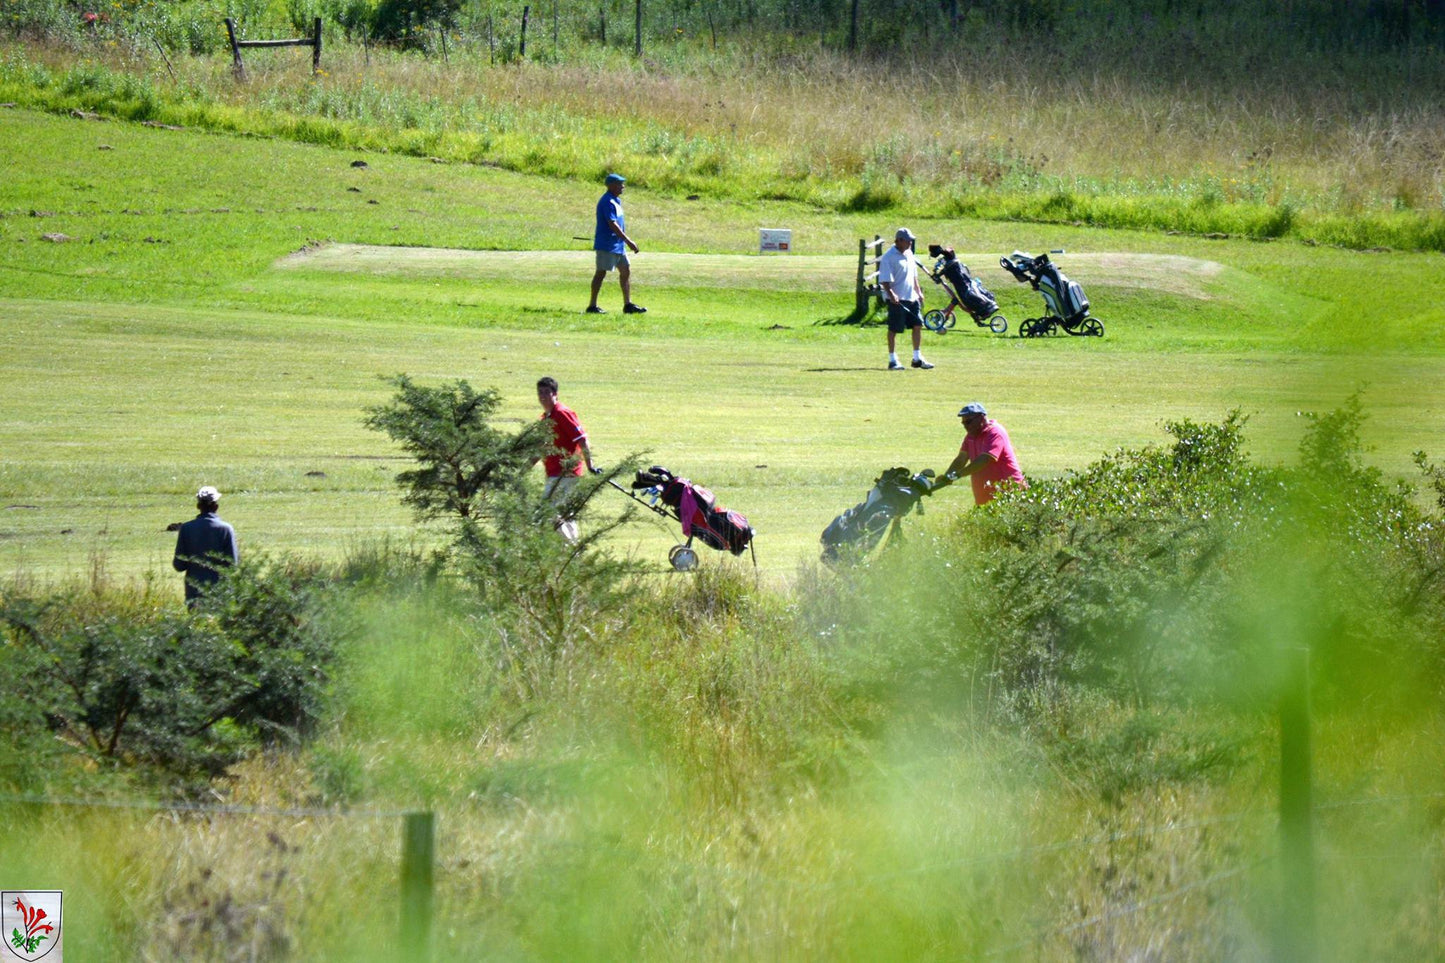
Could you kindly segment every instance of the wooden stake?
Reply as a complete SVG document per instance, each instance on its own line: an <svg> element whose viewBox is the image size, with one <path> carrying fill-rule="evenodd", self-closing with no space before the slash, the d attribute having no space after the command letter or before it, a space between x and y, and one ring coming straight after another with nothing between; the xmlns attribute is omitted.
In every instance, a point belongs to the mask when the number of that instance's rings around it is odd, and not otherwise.
<svg viewBox="0 0 1445 963"><path fill-rule="evenodd" d="M245 73L241 53L236 34L235 22L233 18L224 18L233 54L233 73L236 79L245 80Z"/></svg>
<svg viewBox="0 0 1445 963"><path fill-rule="evenodd" d="M433 905L435 842L435 818L433 812L416 812L406 815L403 828L403 849L401 873L401 936L403 949L409 960L425 960L430 958Z"/></svg>

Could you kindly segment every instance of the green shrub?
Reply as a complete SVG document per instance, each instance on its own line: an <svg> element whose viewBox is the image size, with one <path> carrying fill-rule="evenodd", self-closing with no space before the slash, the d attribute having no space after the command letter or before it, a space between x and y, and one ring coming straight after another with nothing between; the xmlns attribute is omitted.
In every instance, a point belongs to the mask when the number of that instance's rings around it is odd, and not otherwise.
<svg viewBox="0 0 1445 963"><path fill-rule="evenodd" d="M46 594L10 588L0 600L5 645L0 646L0 701L34 728L42 726L74 749L101 761L141 763L180 777L214 776L258 746L283 739L291 742L315 723L322 711L335 643L344 626L322 602L318 581L294 568L261 560L239 567L210 591L193 614L169 605L127 606L107 597L62 591Z"/></svg>
<svg viewBox="0 0 1445 963"><path fill-rule="evenodd" d="M805 600L809 633L836 639L859 651L865 671L919 705L962 704L989 716L1020 723L1072 712L1098 698L1143 709L1218 700L1253 705L1270 697L1280 646L1305 645L1313 651L1320 703L1358 704L1383 698L1410 701L1445 680L1445 605L1439 587L1445 555L1445 521L1420 509L1409 491L1391 487L1361 460L1363 415L1357 398L1311 422L1297 468L1265 468L1243 453L1244 416L1236 412L1218 424L1167 423L1173 444L1112 453L1087 468L1000 497L985 509L967 512L941 536L910 540L904 548L839 575L846 585L830 596Z"/></svg>
<svg viewBox="0 0 1445 963"><path fill-rule="evenodd" d="M481 627L496 641L499 672L513 683L520 698L533 698L550 684L555 667L603 623L621 616L637 566L601 551L601 539L633 515L631 507L607 519L594 518L590 510L595 495L618 475L630 474L634 463L624 459L604 475L584 477L568 500L554 504L530 476L533 465L552 447L545 421L532 422L513 435L487 423L500 406L500 394L492 389L476 390L463 380L432 388L416 384L403 374L391 379L398 391L388 403L369 409L365 424L398 440L421 467L399 473L398 479L419 519L447 519L454 535L451 561L476 592ZM586 532L573 544L555 534L554 521L562 515L586 519Z"/></svg>

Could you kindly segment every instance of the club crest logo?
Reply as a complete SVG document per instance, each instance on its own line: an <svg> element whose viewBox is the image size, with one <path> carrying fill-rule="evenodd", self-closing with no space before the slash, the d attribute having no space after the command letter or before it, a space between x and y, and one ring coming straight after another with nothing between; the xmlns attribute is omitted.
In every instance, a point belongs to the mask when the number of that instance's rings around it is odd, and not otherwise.
<svg viewBox="0 0 1445 963"><path fill-rule="evenodd" d="M0 930L4 936L5 953L0 953L0 960L36 961L43 959L50 963L61 963L62 891L3 891L0 895Z"/></svg>

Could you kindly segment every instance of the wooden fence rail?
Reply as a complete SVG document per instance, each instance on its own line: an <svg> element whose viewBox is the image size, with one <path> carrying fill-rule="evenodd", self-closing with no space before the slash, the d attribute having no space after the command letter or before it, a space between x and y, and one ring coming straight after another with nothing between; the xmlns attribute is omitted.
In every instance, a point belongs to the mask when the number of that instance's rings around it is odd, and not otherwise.
<svg viewBox="0 0 1445 963"><path fill-rule="evenodd" d="M312 57L312 66L313 76L319 73L322 48L322 18L316 17L313 22L314 30L313 36L294 39L262 40L238 40L235 19L227 17L225 21L233 56L233 70L237 79L244 80L246 75L241 52L242 48L264 48L298 46L309 46L313 48Z"/></svg>

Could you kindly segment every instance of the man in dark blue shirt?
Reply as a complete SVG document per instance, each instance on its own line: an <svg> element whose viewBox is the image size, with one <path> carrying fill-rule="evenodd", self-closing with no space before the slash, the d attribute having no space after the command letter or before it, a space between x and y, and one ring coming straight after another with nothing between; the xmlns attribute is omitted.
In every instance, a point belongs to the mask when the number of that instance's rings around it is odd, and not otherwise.
<svg viewBox="0 0 1445 963"><path fill-rule="evenodd" d="M625 178L615 173L610 173L605 177L606 191L596 206L596 224L593 241L596 260L596 269L591 285L591 299L585 313L599 314L605 311L596 303L606 274L615 268L618 272L620 285L624 300L624 313L645 313L646 309L632 302L630 295L630 264L626 251L638 252L638 247L625 232L625 221L620 196L625 188Z"/></svg>
<svg viewBox="0 0 1445 963"><path fill-rule="evenodd" d="M205 587L215 584L220 578L220 569L239 563L239 555L233 527L219 518L217 514L220 493L213 486L203 486L196 494L198 517L180 525L173 562L174 569L185 574L185 598L187 606L194 608Z"/></svg>

